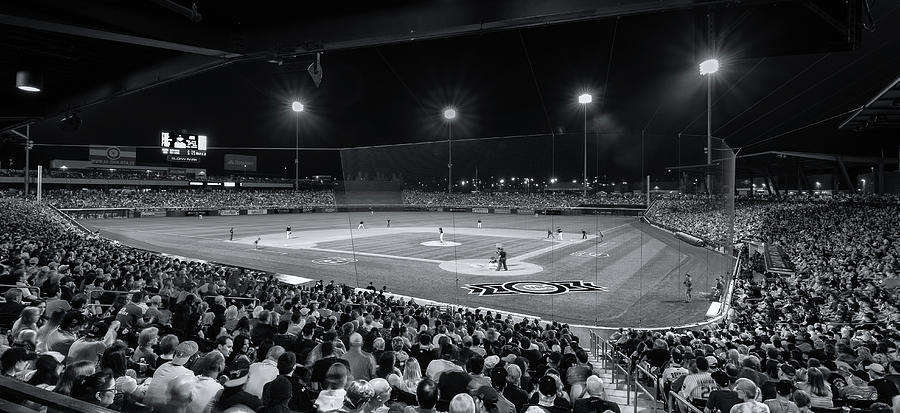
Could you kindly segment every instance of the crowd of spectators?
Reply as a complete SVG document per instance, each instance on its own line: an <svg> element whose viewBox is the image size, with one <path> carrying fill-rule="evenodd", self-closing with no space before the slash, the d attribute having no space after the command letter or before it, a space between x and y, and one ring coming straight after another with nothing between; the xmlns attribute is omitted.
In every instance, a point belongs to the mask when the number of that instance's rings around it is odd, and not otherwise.
<svg viewBox="0 0 900 413"><path fill-rule="evenodd" d="M329 190L313 191L257 190L236 191L232 190L185 190L143 191L121 190L117 191L87 190L72 191L64 190L44 191L43 198L52 205L60 209L91 208L207 208L211 209L232 208L286 208L331 206L335 204L333 192Z"/></svg>
<svg viewBox="0 0 900 413"><path fill-rule="evenodd" d="M645 205L644 195L631 193L610 193L600 192L591 194L585 199L581 193L551 192L537 192L533 193L507 192L455 193L437 192L430 192L414 190L404 190L403 195L404 203L411 205L438 206L487 207L538 209L573 207L583 205Z"/></svg>
<svg viewBox="0 0 900 413"><path fill-rule="evenodd" d="M373 286L365 290L321 281L307 287L282 284L262 274L199 262L191 262L137 250L86 233L46 207L14 198L0 198L0 284L8 285L0 311L0 375L100 406L122 411L157 412L440 412L463 413L620 412L617 405L606 400L604 383L589 362L587 353L566 325L525 320L517 321L487 312L425 306L391 297ZM29 400L29 407L42 408Z"/></svg>
<svg viewBox="0 0 900 413"><path fill-rule="evenodd" d="M854 196L822 198L802 197L778 200L739 199L735 209L735 240L761 241L780 248L794 265L794 274L766 274L762 256L753 245L745 253L744 264L736 281L731 323L720 328L682 334L674 333L629 332L618 335L616 345L636 360L643 360L660 376L661 388L674 390L705 411L764 412L830 411L838 406L861 408L875 412L900 412L900 359L896 350L900 344L900 261L900 204L896 196ZM656 201L647 217L702 238L717 229L706 214L716 209L714 200L681 198Z"/></svg>
<svg viewBox="0 0 900 413"><path fill-rule="evenodd" d="M335 199L332 190L305 191L275 190L148 190L144 191L126 190L47 190L41 195L53 205L59 208L211 208L294 208L302 206L335 206ZM429 207L440 206L514 208L540 209L574 207L583 205L598 206L642 206L645 202L645 197L636 194L602 193L592 194L586 199L579 194L563 193L522 193L512 192L480 193L448 193L405 190L402 195L404 205Z"/></svg>

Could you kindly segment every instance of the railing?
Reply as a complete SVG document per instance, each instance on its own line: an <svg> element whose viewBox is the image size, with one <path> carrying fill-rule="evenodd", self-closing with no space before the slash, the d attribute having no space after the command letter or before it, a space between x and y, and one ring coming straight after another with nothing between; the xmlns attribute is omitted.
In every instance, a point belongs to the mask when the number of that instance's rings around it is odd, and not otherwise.
<svg viewBox="0 0 900 413"><path fill-rule="evenodd" d="M638 364L635 369L632 380L634 385L634 399L636 405L639 395L639 391L644 393L652 402L652 411L655 413L657 409L659 388L660 383L658 377L647 370L642 366ZM642 378L653 382L652 391L647 389L641 382Z"/></svg>
<svg viewBox="0 0 900 413"><path fill-rule="evenodd" d="M259 300L258 298L249 297L233 296L227 296L223 298L225 298L226 302L229 300L234 301L241 300L246 301L250 301L254 307L258 304ZM210 298L214 299L219 295L208 295L203 297L203 300L207 301L211 301Z"/></svg>
<svg viewBox="0 0 900 413"><path fill-rule="evenodd" d="M626 388L626 404L631 404L631 391L633 382L629 367L631 361L629 357L623 353L611 347L611 352L613 368L611 368L613 385L624 380ZM637 404L635 398L635 405Z"/></svg>
<svg viewBox="0 0 900 413"><path fill-rule="evenodd" d="M673 391L669 391L669 398L672 402L667 404L667 413L703 413L703 412L679 394Z"/></svg>
<svg viewBox="0 0 900 413"><path fill-rule="evenodd" d="M115 411L66 396L52 392L6 377L0 377L0 411L7 412L33 412L35 411L5 398L18 398L34 402L60 412L73 413L114 413Z"/></svg>
<svg viewBox="0 0 900 413"><path fill-rule="evenodd" d="M18 289L24 288L29 290L30 291L34 290L36 292L35 296L37 297L41 297L41 291L39 287L31 286L20 286L13 284L12 285L6 284L0 284L0 288L7 288L4 291L14 288L20 288Z"/></svg>

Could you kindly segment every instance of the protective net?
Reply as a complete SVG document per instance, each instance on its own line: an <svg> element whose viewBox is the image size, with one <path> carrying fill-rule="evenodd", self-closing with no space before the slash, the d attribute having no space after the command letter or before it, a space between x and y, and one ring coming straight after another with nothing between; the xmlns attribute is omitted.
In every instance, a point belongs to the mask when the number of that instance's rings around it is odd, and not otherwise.
<svg viewBox="0 0 900 413"><path fill-rule="evenodd" d="M672 149L681 150L682 141L653 137L668 146L643 144L641 134L548 135L471 139L347 149L341 151L344 184L336 190L336 200L345 213L335 217L347 231L347 239L316 246L331 251L347 251L353 253L355 282L362 288L370 282L396 293L445 303L591 325L650 327L680 326L719 317L734 265L732 254L734 214L734 153L723 140L713 139L713 163L706 165L702 144L684 142L685 161L702 160L689 167L649 164L648 159L672 159ZM610 176L610 171L639 169L657 172L628 176Z"/></svg>

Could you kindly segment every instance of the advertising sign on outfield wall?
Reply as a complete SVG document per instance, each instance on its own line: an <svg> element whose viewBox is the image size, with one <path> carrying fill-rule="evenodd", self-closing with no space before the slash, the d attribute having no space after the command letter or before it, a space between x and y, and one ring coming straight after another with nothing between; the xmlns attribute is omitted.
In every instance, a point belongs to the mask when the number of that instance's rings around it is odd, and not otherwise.
<svg viewBox="0 0 900 413"><path fill-rule="evenodd" d="M247 211L247 215L266 215L268 212L268 210L264 209L250 209L248 210Z"/></svg>
<svg viewBox="0 0 900 413"><path fill-rule="evenodd" d="M219 210L219 215L222 216L235 216L239 215L239 211L237 210L232 210L228 209L230 210Z"/></svg>
<svg viewBox="0 0 900 413"><path fill-rule="evenodd" d="M499 214L510 214L511 212L509 208L495 208L494 211L494 213Z"/></svg>
<svg viewBox="0 0 900 413"><path fill-rule="evenodd" d="M472 212L475 213L481 213L485 214L489 213L489 209L487 208L472 208Z"/></svg>
<svg viewBox="0 0 900 413"><path fill-rule="evenodd" d="M516 213L519 214L526 215L530 215L535 213L535 210L533 209L517 209Z"/></svg>

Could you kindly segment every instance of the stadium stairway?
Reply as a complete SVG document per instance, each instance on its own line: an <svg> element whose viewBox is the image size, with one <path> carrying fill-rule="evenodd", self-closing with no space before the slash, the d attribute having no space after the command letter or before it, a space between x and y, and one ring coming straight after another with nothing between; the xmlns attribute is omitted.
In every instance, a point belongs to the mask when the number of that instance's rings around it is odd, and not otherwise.
<svg viewBox="0 0 900 413"><path fill-rule="evenodd" d="M590 359L593 366L599 366L600 376L604 383L608 401L615 402L620 408L621 413L649 413L666 411L663 404L654 402L653 398L644 392L642 387L651 392L656 392L652 386L643 384L639 387L634 382L634 376L628 373L628 368L624 365L617 364L617 360L621 359L623 355L619 353L617 358L613 349L599 341L595 342L592 339L592 348Z"/></svg>

